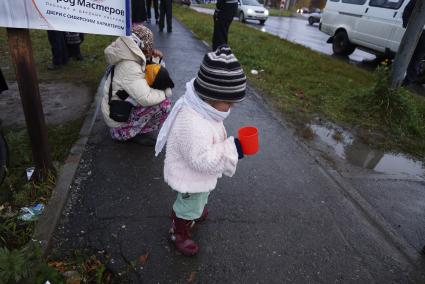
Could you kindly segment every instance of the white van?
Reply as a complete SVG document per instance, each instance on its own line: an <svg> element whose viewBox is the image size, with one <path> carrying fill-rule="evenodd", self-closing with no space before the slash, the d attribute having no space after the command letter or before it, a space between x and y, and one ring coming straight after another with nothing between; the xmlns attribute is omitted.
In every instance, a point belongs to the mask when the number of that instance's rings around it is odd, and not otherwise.
<svg viewBox="0 0 425 284"><path fill-rule="evenodd" d="M392 58L398 49L405 30L403 27L402 15L405 7L411 0L328 0L321 19L320 30L332 36L327 42L333 44L333 50L335 54L342 55L350 55L357 47L376 54L383 54Z"/></svg>

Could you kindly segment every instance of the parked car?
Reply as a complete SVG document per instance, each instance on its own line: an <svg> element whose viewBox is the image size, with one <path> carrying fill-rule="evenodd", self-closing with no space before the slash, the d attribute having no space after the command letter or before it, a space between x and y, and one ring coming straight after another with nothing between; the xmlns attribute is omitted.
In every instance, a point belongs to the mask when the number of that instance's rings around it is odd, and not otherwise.
<svg viewBox="0 0 425 284"><path fill-rule="evenodd" d="M237 17L238 15L240 21L244 23L247 19L250 20L258 20L262 26L263 25L264 25L269 15L269 11L261 4L255 0L238 0L238 4Z"/></svg>
<svg viewBox="0 0 425 284"><path fill-rule="evenodd" d="M307 7L304 7L297 9L297 13L302 14L309 14L310 12L310 11Z"/></svg>
<svg viewBox="0 0 425 284"><path fill-rule="evenodd" d="M332 43L333 50L335 54L344 55L350 55L357 48L388 58L393 58L398 50L405 31L403 24L402 15L405 8L409 1L407 0L329 0L326 4L319 27L320 30L330 35L328 43ZM425 83L425 77L423 73L423 68L425 60L425 55L416 62L419 78L416 83Z"/></svg>
<svg viewBox="0 0 425 284"><path fill-rule="evenodd" d="M315 12L313 13L308 17L308 21L309 25L313 25L315 23L320 23L321 18L322 16L321 12Z"/></svg>
<svg viewBox="0 0 425 284"><path fill-rule="evenodd" d="M398 50L401 41L405 31L402 24L402 14L409 0L329 0L327 3L322 16L321 22L319 26L320 30L330 35L328 43L332 43L333 50L335 54L344 55L350 55L357 48L365 50L379 55L383 55L392 58Z"/></svg>

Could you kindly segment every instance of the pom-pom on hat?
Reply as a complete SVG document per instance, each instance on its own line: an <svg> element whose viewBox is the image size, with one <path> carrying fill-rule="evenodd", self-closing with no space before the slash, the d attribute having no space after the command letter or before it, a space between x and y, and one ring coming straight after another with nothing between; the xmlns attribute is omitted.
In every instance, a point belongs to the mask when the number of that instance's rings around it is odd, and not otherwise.
<svg viewBox="0 0 425 284"><path fill-rule="evenodd" d="M200 97L211 100L231 102L240 102L245 98L246 84L246 77L240 64L235 56L227 45L221 45L216 51L208 53L204 56L200 69L194 82L194 88L196 92Z"/></svg>

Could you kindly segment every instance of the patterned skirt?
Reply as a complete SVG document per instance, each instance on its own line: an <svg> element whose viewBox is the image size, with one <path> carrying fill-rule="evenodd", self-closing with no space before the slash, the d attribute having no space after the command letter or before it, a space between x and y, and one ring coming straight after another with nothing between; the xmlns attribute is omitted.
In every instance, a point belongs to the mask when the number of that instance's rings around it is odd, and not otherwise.
<svg viewBox="0 0 425 284"><path fill-rule="evenodd" d="M170 111L171 107L171 102L169 97L162 102L160 104L148 107L138 106L133 109L130 115L129 121L121 127L113 128L110 129L110 133L113 139L121 141L125 141L130 139L134 137L139 134L147 133L156 130L160 128L167 117Z"/></svg>

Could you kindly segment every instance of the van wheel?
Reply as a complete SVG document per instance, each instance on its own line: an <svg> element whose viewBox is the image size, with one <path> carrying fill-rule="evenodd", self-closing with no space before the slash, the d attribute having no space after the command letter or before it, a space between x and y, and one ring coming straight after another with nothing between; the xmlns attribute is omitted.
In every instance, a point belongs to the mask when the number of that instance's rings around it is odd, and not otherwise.
<svg viewBox="0 0 425 284"><path fill-rule="evenodd" d="M314 23L314 21L313 17L310 16L308 19L308 22L311 27Z"/></svg>
<svg viewBox="0 0 425 284"><path fill-rule="evenodd" d="M243 23L247 22L245 20L244 13L242 12L240 12L239 17L239 21Z"/></svg>
<svg viewBox="0 0 425 284"><path fill-rule="evenodd" d="M265 24L265 20L259 20L260 25L264 25Z"/></svg>
<svg viewBox="0 0 425 284"><path fill-rule="evenodd" d="M341 55L346 56L350 55L354 52L355 48L355 46L354 45L350 43L347 33L344 31L338 31L335 35L333 39L333 52L337 55Z"/></svg>

